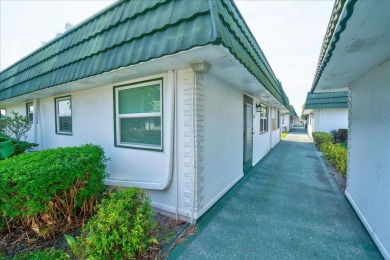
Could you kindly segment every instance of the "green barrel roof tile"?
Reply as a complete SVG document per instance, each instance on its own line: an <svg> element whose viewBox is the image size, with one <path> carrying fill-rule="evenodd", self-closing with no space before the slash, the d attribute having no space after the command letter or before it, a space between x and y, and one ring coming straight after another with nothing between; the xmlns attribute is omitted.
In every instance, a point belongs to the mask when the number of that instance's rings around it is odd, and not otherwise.
<svg viewBox="0 0 390 260"><path fill-rule="evenodd" d="M133 1L123 0L115 3L35 51L0 73L0 100L7 99L113 70L119 68L143 62L200 46L211 45L222 45L227 48L270 93L287 108L290 107L288 99L279 81L273 72L268 62L233 1L229 0L197 0L187 1L163 0Z"/></svg>
<svg viewBox="0 0 390 260"><path fill-rule="evenodd" d="M347 91L343 91L345 92L334 92L316 93L308 92L305 105L305 109L313 109L334 108L348 108L348 95L349 95Z"/></svg>

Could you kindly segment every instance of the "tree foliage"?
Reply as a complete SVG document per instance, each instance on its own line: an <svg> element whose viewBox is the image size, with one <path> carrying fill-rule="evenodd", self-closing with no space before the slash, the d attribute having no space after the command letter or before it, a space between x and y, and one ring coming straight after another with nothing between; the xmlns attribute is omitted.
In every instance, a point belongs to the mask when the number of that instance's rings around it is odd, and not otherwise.
<svg viewBox="0 0 390 260"><path fill-rule="evenodd" d="M18 142L23 136L25 140L27 137L27 132L31 129L32 125L31 125L27 116L20 115L19 113L12 111L11 112L11 116L5 116L7 117L1 119L0 121L1 131L6 135L10 137L14 137Z"/></svg>

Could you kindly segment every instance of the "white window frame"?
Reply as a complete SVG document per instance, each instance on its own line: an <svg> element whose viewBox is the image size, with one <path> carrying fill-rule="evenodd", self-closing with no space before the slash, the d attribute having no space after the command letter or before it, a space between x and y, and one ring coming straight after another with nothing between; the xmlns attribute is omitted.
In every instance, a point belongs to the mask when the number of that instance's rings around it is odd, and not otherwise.
<svg viewBox="0 0 390 260"><path fill-rule="evenodd" d="M115 146L120 147L138 149L159 151L163 151L163 78L159 78L146 81L138 82L133 83L114 87L114 98L115 102L114 107L115 133ZM145 87L156 84L160 84L160 112L135 113L129 114L119 114L119 91L127 89ZM125 118L147 118L150 117L160 117L161 127L161 145L145 144L125 142L120 142L121 134L120 119Z"/></svg>
<svg viewBox="0 0 390 260"><path fill-rule="evenodd" d="M2 118L6 117L6 109L4 108L0 108L0 118Z"/></svg>
<svg viewBox="0 0 390 260"><path fill-rule="evenodd" d="M260 134L268 132L269 126L269 107L267 105L261 104L260 119ZM262 121L265 122L266 122L266 128L263 127L263 130L262 127L263 125L264 127L264 122L262 125ZM265 111L265 116L263 116L264 114L264 109Z"/></svg>
<svg viewBox="0 0 390 260"><path fill-rule="evenodd" d="M26 116L28 117L30 124L33 124L34 118L34 107L33 102L29 102L27 103L26 104ZM32 116L32 120L30 120L30 113ZM33 107L33 109L31 112L30 107Z"/></svg>
<svg viewBox="0 0 390 260"><path fill-rule="evenodd" d="M55 112L56 134L67 135L72 135L73 133L73 117L72 104L72 100L71 96L62 96L64 97L59 97L55 98ZM71 116L70 114L71 120L71 130L70 132L66 131L60 131L60 124L59 119L61 116L59 113L59 109L58 105L60 101L64 101L65 100L69 100L70 102L70 106Z"/></svg>

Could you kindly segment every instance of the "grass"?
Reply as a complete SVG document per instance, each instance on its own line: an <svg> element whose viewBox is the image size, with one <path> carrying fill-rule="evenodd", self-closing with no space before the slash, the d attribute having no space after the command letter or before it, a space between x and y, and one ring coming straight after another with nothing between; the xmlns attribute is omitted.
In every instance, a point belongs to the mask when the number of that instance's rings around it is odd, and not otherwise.
<svg viewBox="0 0 390 260"><path fill-rule="evenodd" d="M285 137L288 133L289 132L282 132L282 134L281 138L284 139Z"/></svg>

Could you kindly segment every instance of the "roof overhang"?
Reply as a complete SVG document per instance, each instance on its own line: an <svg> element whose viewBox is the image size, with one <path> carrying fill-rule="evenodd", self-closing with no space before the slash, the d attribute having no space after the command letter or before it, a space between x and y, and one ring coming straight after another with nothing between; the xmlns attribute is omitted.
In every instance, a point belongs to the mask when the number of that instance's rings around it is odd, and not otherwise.
<svg viewBox="0 0 390 260"><path fill-rule="evenodd" d="M19 96L1 101L1 105L5 107L14 104L52 96L60 95L83 90L109 85L114 85L118 83L157 74L165 73L171 70L178 70L192 67L191 62L202 60L207 61L211 66L209 73L226 82L241 89L252 96L282 111L288 111L288 109L275 98L226 48L220 45L207 45L209 46L197 47L184 51L127 67L125 67L82 79Z"/></svg>
<svg viewBox="0 0 390 260"><path fill-rule="evenodd" d="M360 78L370 71L390 58L390 25L389 21L390 5L390 1L364 1L348 0L344 5L343 10L337 25L333 31L332 38L326 49L326 53L317 71L312 89L315 92L323 92L347 90L352 82Z"/></svg>

